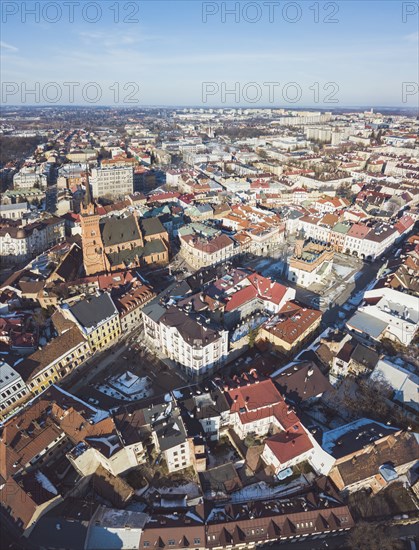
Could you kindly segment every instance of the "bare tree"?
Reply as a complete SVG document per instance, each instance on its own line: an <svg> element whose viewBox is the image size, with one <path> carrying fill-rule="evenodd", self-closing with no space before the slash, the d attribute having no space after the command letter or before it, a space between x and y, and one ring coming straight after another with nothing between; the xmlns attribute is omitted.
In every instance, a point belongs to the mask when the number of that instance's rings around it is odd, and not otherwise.
<svg viewBox="0 0 419 550"><path fill-rule="evenodd" d="M350 532L347 541L349 548L359 550L395 550L402 549L403 547L400 541L395 540L390 537L388 532L380 525L364 522L359 522Z"/></svg>

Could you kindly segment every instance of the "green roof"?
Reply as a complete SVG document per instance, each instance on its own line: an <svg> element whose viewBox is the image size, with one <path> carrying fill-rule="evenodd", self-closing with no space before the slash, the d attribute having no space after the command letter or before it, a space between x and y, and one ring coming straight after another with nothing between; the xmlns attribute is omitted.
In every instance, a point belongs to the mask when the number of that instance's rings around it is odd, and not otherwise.
<svg viewBox="0 0 419 550"><path fill-rule="evenodd" d="M112 217L108 218L103 222L101 222L100 227L102 238L104 246L111 246L136 240L141 238L134 216L132 215L125 218L118 218Z"/></svg>
<svg viewBox="0 0 419 550"><path fill-rule="evenodd" d="M344 234L346 234L349 230L351 226L343 223L338 223L333 227L333 231Z"/></svg>

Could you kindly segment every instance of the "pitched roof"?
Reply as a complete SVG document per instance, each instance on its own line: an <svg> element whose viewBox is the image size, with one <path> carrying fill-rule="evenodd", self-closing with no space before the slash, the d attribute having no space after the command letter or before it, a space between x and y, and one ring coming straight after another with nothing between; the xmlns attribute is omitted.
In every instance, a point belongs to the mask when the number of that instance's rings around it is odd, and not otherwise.
<svg viewBox="0 0 419 550"><path fill-rule="evenodd" d="M292 344L298 340L303 334L320 320L322 313L318 310L307 308L303 308L294 302L290 301L285 303L277 314L263 325L264 329L285 342Z"/></svg>
<svg viewBox="0 0 419 550"><path fill-rule="evenodd" d="M225 391L225 395L230 407L230 413L238 413L241 423L245 424L253 422L258 419L274 416L285 430L289 427L298 422L298 418L292 410L287 405L271 379L253 381L241 386L239 385Z"/></svg>
<svg viewBox="0 0 419 550"><path fill-rule="evenodd" d="M159 218L155 217L156 218L144 218L140 219L141 228L145 237L146 237L166 232L166 231Z"/></svg>
<svg viewBox="0 0 419 550"><path fill-rule="evenodd" d="M199 340L201 344L205 346L213 342L219 338L219 333L207 325L200 323L190 315L173 306L167 309L160 319L160 322L168 326L176 328L179 332L184 340L189 343L194 343L195 340Z"/></svg>
<svg viewBox="0 0 419 550"><path fill-rule="evenodd" d="M54 339L41 349L36 351L32 354L25 358L23 362L19 363L15 368L26 382L31 379L38 373L64 355L84 342L85 340L78 327L74 326Z"/></svg>
<svg viewBox="0 0 419 550"><path fill-rule="evenodd" d="M113 316L118 314L117 310L109 294L105 292L97 296L89 297L76 303L70 309L74 316L81 325L86 328L92 328Z"/></svg>
<svg viewBox="0 0 419 550"><path fill-rule="evenodd" d="M242 485L241 481L234 464L230 462L225 464L212 468L200 473L200 477L201 485L205 493L206 492L213 492L228 493L240 489Z"/></svg>
<svg viewBox="0 0 419 550"><path fill-rule="evenodd" d="M101 222L100 227L103 245L106 247L141 239L141 236L137 222L134 215L129 216L124 218L110 217Z"/></svg>
<svg viewBox="0 0 419 550"><path fill-rule="evenodd" d="M265 443L271 450L281 464L283 464L297 457L311 449L313 445L304 429L299 422L286 431L281 432L267 439Z"/></svg>
<svg viewBox="0 0 419 550"><path fill-rule="evenodd" d="M397 434L391 435L359 452L354 459L351 456L346 460L334 466L339 472L345 487L376 475L379 471L379 467L386 462L390 462L396 467L418 460L419 456L419 445L415 434L407 432L402 432Z"/></svg>
<svg viewBox="0 0 419 550"><path fill-rule="evenodd" d="M278 305L280 304L284 297L288 289L289 288L268 278L262 276L257 273L252 273L247 279L254 285L257 290L260 297Z"/></svg>
<svg viewBox="0 0 419 550"><path fill-rule="evenodd" d="M364 239L370 231L370 229L368 226L360 224L353 224L351 228L349 230L347 234L349 237L353 237L361 239Z"/></svg>
<svg viewBox="0 0 419 550"><path fill-rule="evenodd" d="M332 389L332 387L328 380L322 373L316 364L312 362L305 362L293 365L281 371L274 379L282 391L289 397L293 399L297 398L302 401L309 399Z"/></svg>

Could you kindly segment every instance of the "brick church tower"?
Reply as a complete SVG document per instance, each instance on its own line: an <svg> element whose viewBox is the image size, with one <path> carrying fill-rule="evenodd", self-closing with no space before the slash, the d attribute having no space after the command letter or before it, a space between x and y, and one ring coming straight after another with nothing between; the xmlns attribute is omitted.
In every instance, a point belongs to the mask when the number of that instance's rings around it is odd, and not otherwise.
<svg viewBox="0 0 419 550"><path fill-rule="evenodd" d="M88 169L86 175L86 191L84 199L81 205L80 216L82 239L83 262L85 270L87 276L107 271L106 262L100 230L100 216L96 213L94 204L92 200L88 175Z"/></svg>

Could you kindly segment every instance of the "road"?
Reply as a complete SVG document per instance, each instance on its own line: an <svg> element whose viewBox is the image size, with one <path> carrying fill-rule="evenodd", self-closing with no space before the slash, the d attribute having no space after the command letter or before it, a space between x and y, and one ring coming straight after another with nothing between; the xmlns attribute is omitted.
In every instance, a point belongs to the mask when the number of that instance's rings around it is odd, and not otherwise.
<svg viewBox="0 0 419 550"><path fill-rule="evenodd" d="M340 321L342 319L338 316L341 312L343 320L343 314L347 319L357 307L355 306L350 310L343 309L342 306L352 297L358 293L365 290L368 285L374 280L381 266L381 262L375 262L373 263L364 263L364 264L353 282L347 283L345 288L335 301L330 304L327 310L324 311L322 321L323 327L331 326Z"/></svg>
<svg viewBox="0 0 419 550"><path fill-rule="evenodd" d="M75 371L72 378L67 378L60 384L63 388L84 400L92 399L100 403L96 404L99 408L110 409L127 403L127 401L114 398L99 391L95 388L96 384L102 384L111 376L124 373L128 370L139 377L147 377L151 379L154 395L160 395L177 388L185 386L185 381L173 369L169 369L167 365L137 343L141 339L140 331L138 330L129 334L113 346L105 350L99 355L92 358L83 366L81 371Z"/></svg>
<svg viewBox="0 0 419 550"><path fill-rule="evenodd" d="M335 261L338 265L352 267L352 272L345 278L339 278L330 286L320 290L318 284L315 292L311 289L298 286L283 278L283 264L275 258L265 257L254 258L246 263L246 267L251 267L266 276L270 276L274 279L296 290L296 300L308 306L320 308L323 313L322 324L324 328L332 326L338 323L343 324L345 318L349 317L356 307L344 309L342 306L346 304L350 298L364 290L375 278L379 269L382 265L382 261L367 263L357 259L340 254L336 254ZM338 287L342 287L342 291L337 294Z"/></svg>

